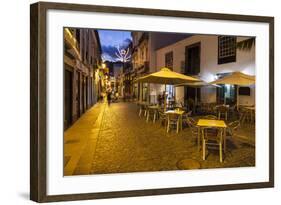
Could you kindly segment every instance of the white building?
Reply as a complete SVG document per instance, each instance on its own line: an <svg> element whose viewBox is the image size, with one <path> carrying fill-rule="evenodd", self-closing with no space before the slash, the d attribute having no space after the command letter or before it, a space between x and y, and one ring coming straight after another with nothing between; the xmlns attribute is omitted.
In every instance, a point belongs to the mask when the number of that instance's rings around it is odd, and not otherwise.
<svg viewBox="0 0 281 205"><path fill-rule="evenodd" d="M222 76L235 71L239 71L251 75L255 75L255 46L254 44L250 50L240 50L236 48L236 42L239 42L248 38L249 37L235 37L211 35L194 35L175 43L156 50L156 66L158 71L163 67L168 67L177 72L183 73L187 75L194 75L199 77L206 82L210 82ZM214 102L221 103L225 96L229 103L235 103L236 97L237 86L226 85L221 88L211 87L198 88L197 99L202 102ZM255 87L254 85L249 88L240 88L239 100L239 104L247 104L251 105L255 104ZM195 88L175 87L174 92L176 101L184 103L189 98L194 98ZM154 90L159 94L163 92L164 86L159 86Z"/></svg>

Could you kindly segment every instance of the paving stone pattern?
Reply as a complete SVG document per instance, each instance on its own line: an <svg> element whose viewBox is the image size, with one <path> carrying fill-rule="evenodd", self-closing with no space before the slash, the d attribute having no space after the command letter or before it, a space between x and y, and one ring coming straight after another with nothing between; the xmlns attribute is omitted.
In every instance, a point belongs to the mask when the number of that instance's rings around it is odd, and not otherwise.
<svg viewBox="0 0 281 205"><path fill-rule="evenodd" d="M152 121L146 122L145 117L138 117L138 108L133 102L121 102L117 103L112 103L109 107L105 102L95 106L86 113L70 128L65 133L64 158L68 161L65 166L64 175L71 175L98 174L117 173L174 170L187 169L191 167L204 169L209 168L232 167L242 167L255 166L255 139L254 127L244 126L239 133L239 137L233 139L227 138L227 150L225 154L223 163L219 163L219 154L218 150L208 150L206 160L202 161L202 151L197 151L197 140L196 136L192 136L190 129L186 126L178 135L174 129L168 134L165 128L157 120L155 124ZM188 162L192 163L189 167Z"/></svg>

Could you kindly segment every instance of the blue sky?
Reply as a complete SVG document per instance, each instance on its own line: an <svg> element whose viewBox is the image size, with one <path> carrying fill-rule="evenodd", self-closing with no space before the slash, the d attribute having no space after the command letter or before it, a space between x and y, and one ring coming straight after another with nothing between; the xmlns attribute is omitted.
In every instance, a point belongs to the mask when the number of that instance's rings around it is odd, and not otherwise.
<svg viewBox="0 0 281 205"><path fill-rule="evenodd" d="M115 61L116 56L115 53L118 50L116 49L118 46L123 47L128 45L128 44L131 40L131 32L124 31L104 30L98 30L103 56L104 60Z"/></svg>

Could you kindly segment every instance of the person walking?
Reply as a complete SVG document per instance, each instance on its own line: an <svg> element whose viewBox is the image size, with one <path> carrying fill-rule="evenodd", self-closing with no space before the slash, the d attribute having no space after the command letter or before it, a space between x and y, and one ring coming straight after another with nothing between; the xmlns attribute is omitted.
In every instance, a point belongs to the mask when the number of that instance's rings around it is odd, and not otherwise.
<svg viewBox="0 0 281 205"><path fill-rule="evenodd" d="M111 100L111 91L109 89L107 92L107 98L108 106L110 106Z"/></svg>

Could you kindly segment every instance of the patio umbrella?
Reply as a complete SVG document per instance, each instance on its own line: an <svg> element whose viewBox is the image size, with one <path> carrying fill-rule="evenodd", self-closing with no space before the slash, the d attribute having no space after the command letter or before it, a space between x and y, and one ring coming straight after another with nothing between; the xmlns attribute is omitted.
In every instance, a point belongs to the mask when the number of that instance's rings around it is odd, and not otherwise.
<svg viewBox="0 0 281 205"><path fill-rule="evenodd" d="M239 72L234 72L229 75L221 78L212 82L208 83L211 84L227 84L241 86L248 86L254 84L255 84L255 76L247 75L243 73ZM238 103L239 96L238 93L238 88L237 91L237 107L239 106Z"/></svg>
<svg viewBox="0 0 281 205"><path fill-rule="evenodd" d="M199 79L189 76L172 71L168 68L163 67L160 71L153 73L147 75L139 78L139 79L136 80L139 82L148 83L161 84L165 84L172 85L189 82L200 81Z"/></svg>
<svg viewBox="0 0 281 205"><path fill-rule="evenodd" d="M138 82L145 83L164 84L166 90L166 85L173 85L183 83L200 81L199 79L189 76L172 71L168 68L165 67L160 70L160 71L153 73L147 75L139 78L136 81ZM164 109L166 109L166 100L164 100Z"/></svg>

